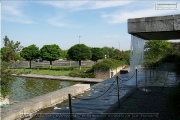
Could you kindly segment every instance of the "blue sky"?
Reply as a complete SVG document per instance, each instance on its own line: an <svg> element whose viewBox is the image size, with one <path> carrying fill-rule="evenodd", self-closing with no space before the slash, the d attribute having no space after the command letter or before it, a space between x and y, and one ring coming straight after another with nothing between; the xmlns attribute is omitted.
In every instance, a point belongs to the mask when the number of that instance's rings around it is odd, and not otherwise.
<svg viewBox="0 0 180 120"><path fill-rule="evenodd" d="M169 1L145 0L141 0L137 1L133 0L58 0L52 1L44 0L40 1L26 0L27 1L19 0L12 0L8 1L2 0L1 3L1 45L4 37L7 35L10 40L20 41L22 46L26 47L32 44L36 44L40 48L44 45L51 44L55 44L59 45L61 49L68 49L72 46L79 43L79 40L77 36L81 36L80 39L80 43L86 44L87 46L94 47L103 47L105 46L119 48L119 42L121 50L126 50L130 49L131 35L127 31L127 19L134 18L156 16L176 14L180 14L180 4L179 0L174 1L168 0ZM155 3L159 2L173 2L177 3L177 10L155 10Z"/></svg>

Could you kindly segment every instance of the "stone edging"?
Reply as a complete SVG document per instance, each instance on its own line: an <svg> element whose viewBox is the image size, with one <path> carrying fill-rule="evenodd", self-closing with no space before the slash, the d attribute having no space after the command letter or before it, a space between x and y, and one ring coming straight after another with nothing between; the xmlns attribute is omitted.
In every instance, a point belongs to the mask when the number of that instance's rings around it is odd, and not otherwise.
<svg viewBox="0 0 180 120"><path fill-rule="evenodd" d="M30 114L38 111L42 109L59 103L63 101L64 100L68 99L68 94L75 95L82 93L86 90L90 89L90 84L78 84L68 87L52 92L33 98L14 104L13 104L9 107L1 109L1 120L13 120L18 119L22 117L22 115L26 114Z"/></svg>

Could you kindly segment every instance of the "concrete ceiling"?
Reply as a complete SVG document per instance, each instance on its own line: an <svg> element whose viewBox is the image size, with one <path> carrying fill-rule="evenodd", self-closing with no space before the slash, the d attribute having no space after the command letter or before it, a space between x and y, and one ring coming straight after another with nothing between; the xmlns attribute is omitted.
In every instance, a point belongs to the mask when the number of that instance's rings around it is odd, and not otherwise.
<svg viewBox="0 0 180 120"><path fill-rule="evenodd" d="M180 14L176 15L162 16L151 17L139 18L132 19L128 19L128 33L133 35L137 36L146 40L165 40L180 39Z"/></svg>

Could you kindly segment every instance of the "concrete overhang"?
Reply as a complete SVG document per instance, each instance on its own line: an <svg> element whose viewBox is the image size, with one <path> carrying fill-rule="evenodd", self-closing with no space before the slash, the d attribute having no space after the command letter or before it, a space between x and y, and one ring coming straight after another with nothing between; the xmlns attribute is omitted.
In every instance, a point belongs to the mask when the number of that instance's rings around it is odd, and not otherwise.
<svg viewBox="0 0 180 120"><path fill-rule="evenodd" d="M151 17L138 18L132 19L128 19L128 33L139 37L146 40L165 40L180 39L180 14L176 14L178 15L161 16Z"/></svg>

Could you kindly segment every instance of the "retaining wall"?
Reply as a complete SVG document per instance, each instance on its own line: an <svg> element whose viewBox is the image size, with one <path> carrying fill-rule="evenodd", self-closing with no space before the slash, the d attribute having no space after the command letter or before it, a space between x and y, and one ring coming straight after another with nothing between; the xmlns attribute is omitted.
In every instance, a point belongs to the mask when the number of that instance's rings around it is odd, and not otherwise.
<svg viewBox="0 0 180 120"><path fill-rule="evenodd" d="M97 79L107 79L112 77L118 73L121 71L119 70L121 70L126 66L121 66L114 69L106 70L95 70L95 75ZM113 75L112 76L112 74L113 74Z"/></svg>
<svg viewBox="0 0 180 120"><path fill-rule="evenodd" d="M82 93L86 90L90 89L90 84L78 84L68 87L46 94L32 98L22 102L19 102L15 104L13 104L6 108L1 109L1 120L15 120L20 118L24 116L22 115L33 113L50 106L60 103L65 100L68 99L68 94L75 95Z"/></svg>

